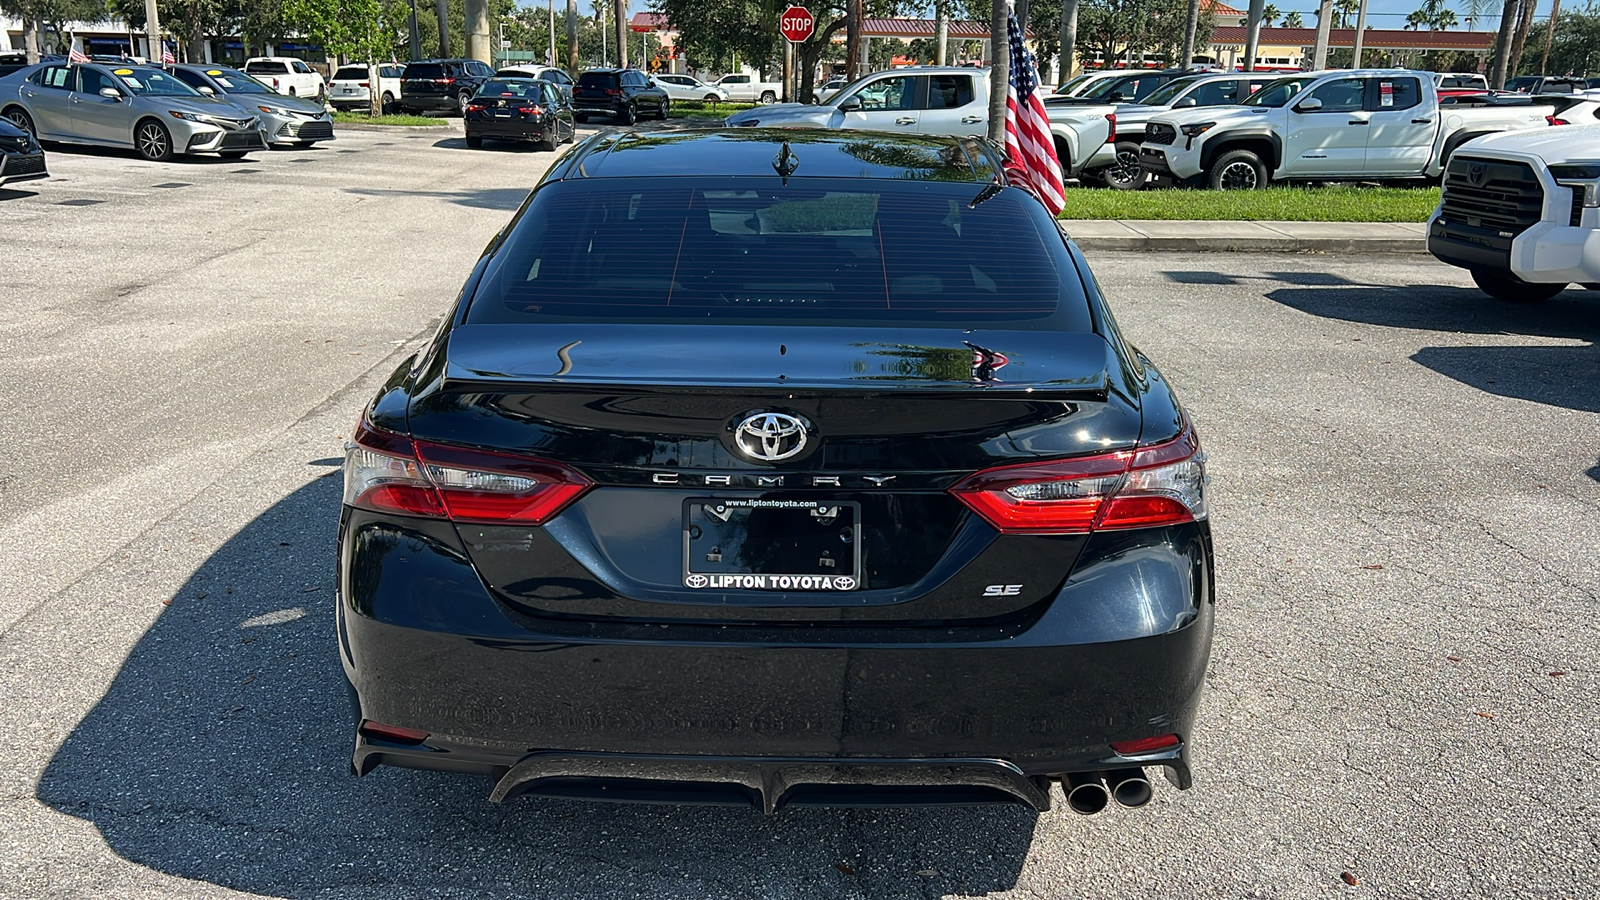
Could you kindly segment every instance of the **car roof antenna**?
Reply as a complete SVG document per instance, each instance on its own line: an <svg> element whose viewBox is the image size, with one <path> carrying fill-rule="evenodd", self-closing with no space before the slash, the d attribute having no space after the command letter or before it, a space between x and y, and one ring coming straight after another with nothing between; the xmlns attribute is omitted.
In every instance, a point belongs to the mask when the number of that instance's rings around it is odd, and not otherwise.
<svg viewBox="0 0 1600 900"><path fill-rule="evenodd" d="M792 151L789 141L785 140L782 144L779 154L773 160L773 166L782 178L783 185L787 186L787 178L795 172L799 166L798 159Z"/></svg>

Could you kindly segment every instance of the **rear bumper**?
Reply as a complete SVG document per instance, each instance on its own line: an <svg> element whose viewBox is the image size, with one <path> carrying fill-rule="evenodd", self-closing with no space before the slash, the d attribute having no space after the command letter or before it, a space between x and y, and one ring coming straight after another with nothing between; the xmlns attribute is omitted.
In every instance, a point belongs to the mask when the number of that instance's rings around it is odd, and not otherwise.
<svg viewBox="0 0 1600 900"><path fill-rule="evenodd" d="M428 526L352 542L348 520L341 532L340 651L358 702L357 718L430 733L421 745L398 744L357 735L352 762L359 773L381 764L486 775L497 779L496 800L526 790L563 795L690 799L697 790L771 809L829 786L924 787L1035 805L1051 776L1160 764L1182 788L1190 783L1185 744L1146 757L1122 757L1110 743L1192 731L1212 639L1208 533L1194 525L1207 549L1200 573L1191 554L1158 555L1170 535L1129 556L1139 568L1068 583L1041 614L999 636L974 637L958 628L907 626L899 643L845 625L785 638L784 629L602 623L536 618L490 595L469 563ZM1192 608L1156 633L1119 640L1107 622L1124 621L1110 606L1140 606L1155 621L1163 568L1184 566Z"/></svg>
<svg viewBox="0 0 1600 900"><path fill-rule="evenodd" d="M626 100L606 101L578 99L573 102L573 110L577 113L590 113L615 116L620 116L628 104Z"/></svg>
<svg viewBox="0 0 1600 900"><path fill-rule="evenodd" d="M533 141L542 140L545 135L553 135L555 130L555 120L545 120L531 121L523 120L502 122L490 119L480 121L470 120L465 123L465 131L467 135L502 140L520 140Z"/></svg>
<svg viewBox="0 0 1600 900"><path fill-rule="evenodd" d="M456 95L448 94L430 94L420 95L403 93L400 102L402 106L412 110L425 111L457 111L459 107L459 102Z"/></svg>

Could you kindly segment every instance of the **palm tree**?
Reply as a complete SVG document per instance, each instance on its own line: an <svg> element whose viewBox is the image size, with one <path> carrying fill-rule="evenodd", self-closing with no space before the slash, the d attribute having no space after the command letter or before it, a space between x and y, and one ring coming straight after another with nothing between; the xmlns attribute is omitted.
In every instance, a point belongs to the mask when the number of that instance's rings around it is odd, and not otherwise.
<svg viewBox="0 0 1600 900"><path fill-rule="evenodd" d="M1262 20L1263 27L1271 27L1273 23L1281 18L1280 12L1274 4L1268 3L1263 7Z"/></svg>
<svg viewBox="0 0 1600 900"><path fill-rule="evenodd" d="M1334 0L1331 18L1331 26L1337 28L1344 28L1351 27L1360 7L1360 0Z"/></svg>
<svg viewBox="0 0 1600 900"><path fill-rule="evenodd" d="M1286 28L1301 28L1305 27L1301 13L1298 11L1292 11L1285 15L1282 22L1282 26Z"/></svg>

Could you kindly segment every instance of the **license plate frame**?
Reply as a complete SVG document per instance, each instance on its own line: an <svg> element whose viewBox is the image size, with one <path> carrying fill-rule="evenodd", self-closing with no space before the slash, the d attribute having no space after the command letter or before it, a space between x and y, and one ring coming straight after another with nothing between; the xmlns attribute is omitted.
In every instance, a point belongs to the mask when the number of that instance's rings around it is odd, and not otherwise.
<svg viewBox="0 0 1600 900"><path fill-rule="evenodd" d="M835 593L862 590L861 504L853 501L817 500L780 500L765 498L702 498L685 499L682 516L682 585L692 590L778 592ZM784 571L757 571L755 556Z"/></svg>

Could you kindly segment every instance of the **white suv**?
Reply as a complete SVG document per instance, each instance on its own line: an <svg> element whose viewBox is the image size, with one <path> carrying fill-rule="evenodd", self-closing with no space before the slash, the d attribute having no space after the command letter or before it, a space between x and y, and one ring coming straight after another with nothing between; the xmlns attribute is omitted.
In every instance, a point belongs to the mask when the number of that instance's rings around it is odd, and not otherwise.
<svg viewBox="0 0 1600 900"><path fill-rule="evenodd" d="M363 64L351 64L337 68L329 84L329 102L337 109L354 109L365 110L370 107L370 68ZM396 111L401 89L404 67L396 63L379 65L379 90L382 111L387 114Z"/></svg>
<svg viewBox="0 0 1600 900"><path fill-rule="evenodd" d="M1600 291L1600 124L1489 135L1463 144L1449 160L1440 204L1429 223L1427 248L1438 260L1469 270L1478 287L1497 299L1533 303L1554 297L1574 282Z"/></svg>
<svg viewBox="0 0 1600 900"><path fill-rule="evenodd" d="M326 96L326 85L322 76L301 59L292 57L257 57L246 60L243 71L270 86L280 94L323 100Z"/></svg>

